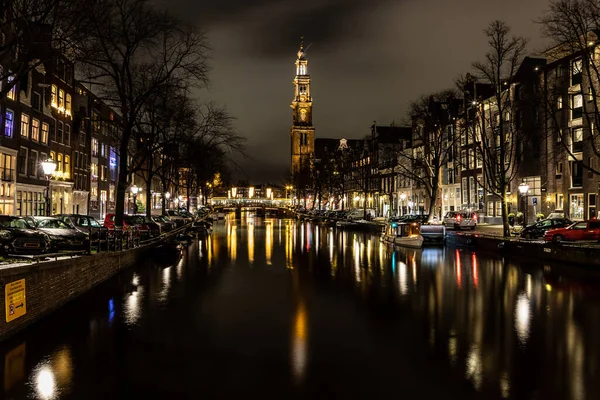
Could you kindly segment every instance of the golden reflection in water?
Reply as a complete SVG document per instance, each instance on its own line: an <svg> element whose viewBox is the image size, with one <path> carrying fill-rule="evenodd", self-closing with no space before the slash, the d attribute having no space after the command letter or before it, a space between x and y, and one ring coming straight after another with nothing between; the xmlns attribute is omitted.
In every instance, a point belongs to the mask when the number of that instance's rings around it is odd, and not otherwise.
<svg viewBox="0 0 600 400"><path fill-rule="evenodd" d="M51 399L55 398L56 394L56 383L54 374L49 366L42 366L36 373L35 384L36 392L37 396L41 399Z"/></svg>
<svg viewBox="0 0 600 400"><path fill-rule="evenodd" d="M510 380L507 371L503 372L501 377L500 380L500 392L502 397L507 399L510 395Z"/></svg>
<svg viewBox="0 0 600 400"><path fill-rule="evenodd" d="M370 271L371 265L371 258L372 248L371 239L368 239L367 242L367 267Z"/></svg>
<svg viewBox="0 0 600 400"><path fill-rule="evenodd" d="M354 257L354 262L355 278L356 282L361 282L361 276L360 255L360 246L357 240L356 235L354 235L353 249Z"/></svg>
<svg viewBox="0 0 600 400"><path fill-rule="evenodd" d="M411 259L412 267L413 286L415 286L416 288L417 282L417 273L416 256L416 252L414 252L413 251Z"/></svg>
<svg viewBox="0 0 600 400"><path fill-rule="evenodd" d="M566 332L567 366L569 377L571 398L575 400L582 400L586 398L585 386L583 376L590 372L584 368L585 354L585 342L584 337L574 318L574 314L573 303L574 299L571 292L569 296L567 310Z"/></svg>
<svg viewBox="0 0 600 400"><path fill-rule="evenodd" d="M176 267L176 272L178 281L179 280L181 280L183 272L183 270L184 258L182 257L179 261ZM200 244L202 243L201 241Z"/></svg>
<svg viewBox="0 0 600 400"><path fill-rule="evenodd" d="M287 224L286 228L285 241L286 267L289 269L293 269L293 249L295 241L295 231L296 233L295 224L293 227Z"/></svg>
<svg viewBox="0 0 600 400"><path fill-rule="evenodd" d="M248 249L248 259L250 264L254 264L254 223L249 221L247 225L248 229L247 247Z"/></svg>
<svg viewBox="0 0 600 400"><path fill-rule="evenodd" d="M482 359L481 356L479 346L473 343L470 347L466 362L466 375L471 381L473 385L476 390L480 390L483 379Z"/></svg>
<svg viewBox="0 0 600 400"><path fill-rule="evenodd" d="M168 294L171 284L171 271L172 267L167 267L162 270L161 276L162 287L159 293L158 294L157 298L159 301L163 301L167 299L168 298Z"/></svg>
<svg viewBox="0 0 600 400"><path fill-rule="evenodd" d="M144 288L142 286L138 286L130 293L124 293L124 322L128 325L135 325L141 316L141 300L143 293Z"/></svg>
<svg viewBox="0 0 600 400"><path fill-rule="evenodd" d="M228 245L229 257L231 261L231 263L235 263L237 255L237 226L235 225L230 225L228 231Z"/></svg>
<svg viewBox="0 0 600 400"><path fill-rule="evenodd" d="M473 283L475 288L479 288L479 272L478 259L475 253L472 253L472 267Z"/></svg>
<svg viewBox="0 0 600 400"><path fill-rule="evenodd" d="M4 389L6 393L14 386L25 379L25 366L26 344L23 342L6 353L4 364Z"/></svg>
<svg viewBox="0 0 600 400"><path fill-rule="evenodd" d="M457 343L457 339L456 335L451 334L448 340L448 352L449 358L451 365L455 365L457 361L457 351L458 347Z"/></svg>
<svg viewBox="0 0 600 400"><path fill-rule="evenodd" d="M308 355L308 312L305 301L302 294L297 270L292 272L293 297L295 301L295 311L293 319L292 332L291 359L292 373L296 383L300 383L304 378L306 370Z"/></svg>
<svg viewBox="0 0 600 400"><path fill-rule="evenodd" d="M398 278L399 288L400 294L404 296L408 293L408 271L407 273L408 268L406 264L402 261L398 261Z"/></svg>
<svg viewBox="0 0 600 400"><path fill-rule="evenodd" d="M330 262L333 263L334 253L334 235L333 230L328 233L328 240L329 252Z"/></svg>
<svg viewBox="0 0 600 400"><path fill-rule="evenodd" d="M529 299L526 293L522 292L518 297L515 309L515 326L519 340L523 345L527 343L530 331L530 325L531 313Z"/></svg>
<svg viewBox="0 0 600 400"><path fill-rule="evenodd" d="M455 255L455 259L456 277L456 281L458 289L462 289L462 268L460 255L460 251L456 248Z"/></svg>
<svg viewBox="0 0 600 400"><path fill-rule="evenodd" d="M382 275L382 277L385 276L385 264L383 260L384 252L384 246L383 242L380 242L379 245L379 252L378 250L379 255L379 259L380 271Z"/></svg>
<svg viewBox="0 0 600 400"><path fill-rule="evenodd" d="M305 251L304 250L305 240L304 233L305 235L305 224L301 224L300 229L300 244L301 252Z"/></svg>
<svg viewBox="0 0 600 400"><path fill-rule="evenodd" d="M317 257L319 253L320 243L320 228L317 226L315 230L315 250Z"/></svg>
<svg viewBox="0 0 600 400"><path fill-rule="evenodd" d="M265 254L266 260L266 264L271 266L272 262L273 239L273 228L272 221L266 221L265 223L266 225Z"/></svg>
<svg viewBox="0 0 600 400"><path fill-rule="evenodd" d="M70 348L65 346L52 355L49 360L45 359L36 366L32 375L33 380L32 385L35 389L36 397L45 400L55 399L67 394L69 388L71 384L73 372L72 359Z"/></svg>

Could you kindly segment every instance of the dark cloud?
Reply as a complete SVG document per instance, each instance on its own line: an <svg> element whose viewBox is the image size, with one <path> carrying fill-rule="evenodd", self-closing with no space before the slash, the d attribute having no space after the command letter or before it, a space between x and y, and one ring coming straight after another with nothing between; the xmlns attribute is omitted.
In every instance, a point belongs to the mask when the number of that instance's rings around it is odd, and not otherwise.
<svg viewBox="0 0 600 400"><path fill-rule="evenodd" d="M300 36L305 35L307 43L314 43L308 52L309 68L313 80L314 120L318 137L362 137L367 134L373 119L382 124L403 120L409 102L424 94L451 87L458 74L468 72L472 61L483 59L487 46L482 30L494 19L505 20L513 29L514 33L531 37L531 49L541 48L539 28L533 21L547 8L547 0L509 0L501 1L461 0L306 0L302 1L276 0L235 0L216 2L204 0L171 0L171 6L187 18L206 27L214 50L210 89L198 96L225 104L236 117L238 130L248 137L250 159L240 160L244 172L239 177L249 176L253 182L260 180L280 180L283 173L289 166L289 133L292 119L289 105L292 99L295 56Z"/></svg>
<svg viewBox="0 0 600 400"><path fill-rule="evenodd" d="M244 47L249 52L263 56L278 56L289 54L290 48L296 46L301 36L305 36L307 44L314 43L335 47L335 44L347 40L353 40L363 35L365 27L361 20L388 0L307 0L300 2L285 0L233 0L217 2L205 1L181 0L175 8L179 13L189 19L195 19L209 28L223 24L233 25L242 28Z"/></svg>

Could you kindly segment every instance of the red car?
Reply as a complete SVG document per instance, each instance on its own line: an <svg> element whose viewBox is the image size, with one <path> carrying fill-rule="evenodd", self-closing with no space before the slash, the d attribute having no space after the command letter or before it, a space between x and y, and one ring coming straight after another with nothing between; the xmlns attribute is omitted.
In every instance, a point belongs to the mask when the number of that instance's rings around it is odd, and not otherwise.
<svg viewBox="0 0 600 400"><path fill-rule="evenodd" d="M109 230L109 237L114 233L115 224L114 226L115 218L115 214L111 213L105 215L104 226ZM138 236L140 232L138 228L129 221L128 220L127 216L124 216L122 223L123 225L123 231L126 232L130 230L134 230L133 231L134 236Z"/></svg>
<svg viewBox="0 0 600 400"><path fill-rule="evenodd" d="M559 243L563 241L600 241L600 220L593 219L588 221L577 222L565 228L551 229L544 234L544 241L551 241L555 243Z"/></svg>

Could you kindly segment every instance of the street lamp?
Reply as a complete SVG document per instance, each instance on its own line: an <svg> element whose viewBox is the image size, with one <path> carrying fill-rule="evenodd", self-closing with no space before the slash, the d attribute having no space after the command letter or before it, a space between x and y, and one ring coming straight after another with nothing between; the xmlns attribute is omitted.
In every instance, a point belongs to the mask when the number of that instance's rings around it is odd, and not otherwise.
<svg viewBox="0 0 600 400"><path fill-rule="evenodd" d="M523 225L524 227L527 223L527 203L526 196L529 190L529 186L526 182L522 182L518 187L518 189L524 200L525 198L525 209L523 213Z"/></svg>
<svg viewBox="0 0 600 400"><path fill-rule="evenodd" d="M170 201L169 203L170 196L170 192L166 192L165 191L164 196L166 200L167 209L170 209Z"/></svg>
<svg viewBox="0 0 600 400"><path fill-rule="evenodd" d="M57 163L52 159L49 158L41 163L42 167L46 180L47 186L45 192L46 212L46 216L50 216L50 181L53 174L57 167Z"/></svg>
<svg viewBox="0 0 600 400"><path fill-rule="evenodd" d="M137 214L137 195L140 190L140 188L135 185L134 184L131 188L131 192L133 195L133 204L134 202L133 210L133 214Z"/></svg>

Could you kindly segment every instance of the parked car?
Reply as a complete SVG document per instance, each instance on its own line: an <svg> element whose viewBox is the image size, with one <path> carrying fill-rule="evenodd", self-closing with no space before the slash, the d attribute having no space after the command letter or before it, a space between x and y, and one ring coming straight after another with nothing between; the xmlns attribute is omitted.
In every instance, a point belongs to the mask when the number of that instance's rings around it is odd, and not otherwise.
<svg viewBox="0 0 600 400"><path fill-rule="evenodd" d="M372 218L376 217L375 210L371 209L353 209L348 212L346 216L347 220L364 220L368 218Z"/></svg>
<svg viewBox="0 0 600 400"><path fill-rule="evenodd" d="M600 220L597 220L593 220L577 222L565 228L561 228L549 230L544 234L544 241L551 241L555 243L559 243L565 241L596 241L600 240Z"/></svg>
<svg viewBox="0 0 600 400"><path fill-rule="evenodd" d="M6 254L19 254L38 255L47 252L50 248L50 241L48 237L45 233L35 230L24 218L12 216L0 215L0 239L1 253Z"/></svg>
<svg viewBox="0 0 600 400"><path fill-rule="evenodd" d="M153 237L153 225L155 230L158 225L153 222L151 224L145 221L144 217L136 215L123 215L124 227L125 223L135 229L141 240L146 240ZM157 234L160 235L160 233Z"/></svg>
<svg viewBox="0 0 600 400"><path fill-rule="evenodd" d="M115 229L115 214L110 213L105 215L104 226L108 229L109 237L113 236ZM127 232L131 231L133 233L134 237L138 237L140 233L139 232L138 228L127 221L126 221L124 217L122 224L123 232Z"/></svg>
<svg viewBox="0 0 600 400"><path fill-rule="evenodd" d="M537 222L524 228L519 236L526 239L531 239L542 238L546 232L551 229L563 228L568 226L574 223L568 219L564 218L549 218Z"/></svg>
<svg viewBox="0 0 600 400"><path fill-rule="evenodd" d="M161 232L169 232L173 230L177 227L177 224L169 219L170 218L166 216L157 215L153 216L152 215L152 220L160 226L161 230Z"/></svg>
<svg viewBox="0 0 600 400"><path fill-rule="evenodd" d="M448 228L452 228L456 230L461 229L469 229L473 230L476 228L478 221L478 217L477 213L468 211L450 211L445 214L443 221L443 224Z"/></svg>
<svg viewBox="0 0 600 400"><path fill-rule="evenodd" d="M69 225L73 228L81 232L86 233L90 235L90 240L97 241L100 237L100 240L106 240L108 231L108 228L104 227L99 223L94 218L87 215L75 214L61 214L54 216L60 219Z"/></svg>
<svg viewBox="0 0 600 400"><path fill-rule="evenodd" d="M186 218L181 215L175 210L166 210L165 212L168 217L177 224L178 228L184 225L189 221Z"/></svg>
<svg viewBox="0 0 600 400"><path fill-rule="evenodd" d="M58 218L52 217L47 217L35 216L30 218L35 222L35 229L44 233L50 238L50 247L53 252L68 250L89 250L89 237L87 233L84 233L77 230Z"/></svg>
<svg viewBox="0 0 600 400"><path fill-rule="evenodd" d="M135 217L138 217L139 223L147 226L149 230L150 233L150 237L157 237L161 235L161 225L154 221L152 218L145 215L135 215Z"/></svg>

